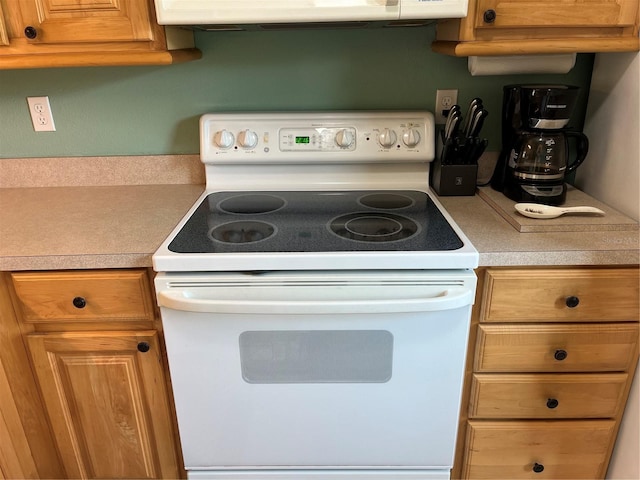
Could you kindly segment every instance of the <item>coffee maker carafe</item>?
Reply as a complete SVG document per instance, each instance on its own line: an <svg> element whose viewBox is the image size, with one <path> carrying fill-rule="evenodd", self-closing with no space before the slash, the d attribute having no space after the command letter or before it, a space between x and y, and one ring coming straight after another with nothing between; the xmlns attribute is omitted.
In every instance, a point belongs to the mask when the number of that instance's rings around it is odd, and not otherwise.
<svg viewBox="0 0 640 480"><path fill-rule="evenodd" d="M578 94L578 87L565 85L509 85L504 88L502 119L502 147L496 168L490 184L493 188L500 191L513 200L520 202L533 202L554 205L562 205L566 199L566 189L565 176L577 168L584 160L588 151L588 138L582 133L567 129ZM575 140L575 148L570 148L570 141Z"/></svg>

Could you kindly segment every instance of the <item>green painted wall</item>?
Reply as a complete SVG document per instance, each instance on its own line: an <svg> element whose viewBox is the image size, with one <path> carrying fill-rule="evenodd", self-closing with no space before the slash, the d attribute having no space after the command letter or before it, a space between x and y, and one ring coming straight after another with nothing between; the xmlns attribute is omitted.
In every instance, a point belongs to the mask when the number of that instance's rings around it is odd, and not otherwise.
<svg viewBox="0 0 640 480"><path fill-rule="evenodd" d="M436 88L457 88L463 112L472 97L481 96L490 112L484 132L490 141L490 150L499 150L499 122L502 86L510 83L541 82L576 84L583 87L576 123L580 127L584 114L594 55L579 55L576 67L566 75L524 75L473 77L468 73L466 58L455 58L434 53L429 48L435 34L435 25L422 27L343 30L312 30L265 32L197 32L196 43L203 53L201 61L162 67L105 67L0 71L0 158L62 156L90 156L198 153L198 117L203 113L228 110L433 109ZM34 133L29 116L25 97L49 95L57 132Z"/></svg>

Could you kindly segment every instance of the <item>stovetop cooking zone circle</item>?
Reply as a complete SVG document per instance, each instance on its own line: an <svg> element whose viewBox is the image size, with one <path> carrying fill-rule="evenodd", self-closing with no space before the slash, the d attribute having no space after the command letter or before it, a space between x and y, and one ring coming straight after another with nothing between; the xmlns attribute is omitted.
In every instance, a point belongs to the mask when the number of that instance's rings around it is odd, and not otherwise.
<svg viewBox="0 0 640 480"><path fill-rule="evenodd" d="M269 223L260 221L232 221L213 227L208 233L209 238L214 241L225 243L239 244L254 243L267 239L275 235L277 228L273 225Z"/></svg>
<svg viewBox="0 0 640 480"><path fill-rule="evenodd" d="M222 200L215 206L218 210L225 213L247 215L256 215L276 212L284 207L287 203L285 199L279 196L268 194L240 193Z"/></svg>
<svg viewBox="0 0 640 480"><path fill-rule="evenodd" d="M330 232L337 236L348 240L364 242L391 242L405 240L412 237L420 231L420 226L412 220L406 217L395 214L382 212L355 212L353 213L336 217L329 222L328 227Z"/></svg>
<svg viewBox="0 0 640 480"><path fill-rule="evenodd" d="M406 208L413 206L415 203L414 199L407 196L395 193L379 192L367 194L358 198L356 202L365 207L387 210L394 210Z"/></svg>

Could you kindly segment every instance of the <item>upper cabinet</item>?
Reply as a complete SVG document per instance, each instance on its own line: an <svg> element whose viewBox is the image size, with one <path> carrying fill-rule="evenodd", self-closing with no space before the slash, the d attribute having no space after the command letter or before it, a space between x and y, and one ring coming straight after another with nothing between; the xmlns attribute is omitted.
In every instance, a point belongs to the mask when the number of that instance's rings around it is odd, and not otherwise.
<svg viewBox="0 0 640 480"><path fill-rule="evenodd" d="M26 0L19 2L8 2L0 0L0 69L76 66L121 65L159 65L191 60L200 58L200 52L193 47L193 32L175 27L162 27L157 24L152 0L48 0Z"/></svg>
<svg viewBox="0 0 640 480"><path fill-rule="evenodd" d="M9 44L9 41L7 33L7 29L3 11L2 3L0 1L0 47L5 46Z"/></svg>
<svg viewBox="0 0 640 480"><path fill-rule="evenodd" d="M470 0L467 18L442 20L437 23L436 41L432 45L433 50L440 53L459 56L503 55L629 51L636 51L640 49L638 34L638 0L542 0Z"/></svg>

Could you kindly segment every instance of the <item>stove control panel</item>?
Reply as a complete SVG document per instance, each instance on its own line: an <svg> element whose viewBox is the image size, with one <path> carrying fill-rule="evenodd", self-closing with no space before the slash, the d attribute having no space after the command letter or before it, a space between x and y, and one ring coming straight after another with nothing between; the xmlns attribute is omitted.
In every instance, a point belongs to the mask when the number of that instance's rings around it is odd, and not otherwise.
<svg viewBox="0 0 640 480"><path fill-rule="evenodd" d="M227 113L203 115L200 120L200 136L201 158L204 163L214 164L305 163L380 163L392 161L425 162L433 160L435 151L435 127L433 114L429 112L357 112L317 112Z"/></svg>
<svg viewBox="0 0 640 480"><path fill-rule="evenodd" d="M321 151L338 151L342 150L353 151L356 147L356 137L357 133L355 127L325 127L315 128L311 127L301 128L285 128L280 130L278 134L279 144L280 151L296 151L300 152Z"/></svg>

